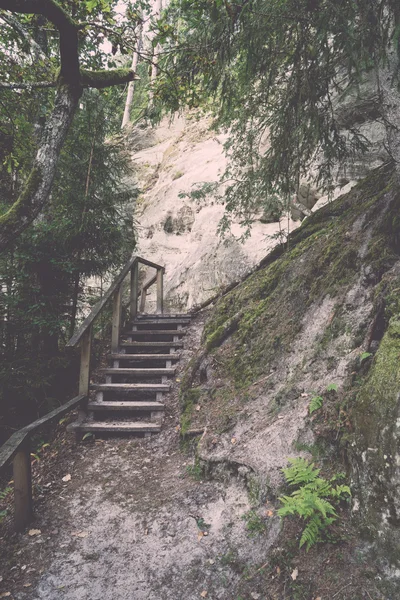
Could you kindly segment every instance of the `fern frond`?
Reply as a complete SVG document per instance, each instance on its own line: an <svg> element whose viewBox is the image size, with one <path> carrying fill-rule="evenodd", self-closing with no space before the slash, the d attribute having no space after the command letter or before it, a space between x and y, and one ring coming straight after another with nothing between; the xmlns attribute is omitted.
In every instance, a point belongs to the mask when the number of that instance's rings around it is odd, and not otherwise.
<svg viewBox="0 0 400 600"><path fill-rule="evenodd" d="M309 413L310 415L321 408L323 403L323 398L320 396L316 396L311 399L309 406Z"/></svg>
<svg viewBox="0 0 400 600"><path fill-rule="evenodd" d="M318 516L314 516L316 517L312 518L305 528L302 534L299 545L300 549L304 545L306 545L306 551L308 551L312 545L313 545L317 542L319 538L319 534L322 524Z"/></svg>
<svg viewBox="0 0 400 600"><path fill-rule="evenodd" d="M291 466L282 470L289 485L299 485L309 483L315 480L319 475L320 469L316 469L314 463L310 463L305 459L300 457L296 457L298 458L289 459Z"/></svg>

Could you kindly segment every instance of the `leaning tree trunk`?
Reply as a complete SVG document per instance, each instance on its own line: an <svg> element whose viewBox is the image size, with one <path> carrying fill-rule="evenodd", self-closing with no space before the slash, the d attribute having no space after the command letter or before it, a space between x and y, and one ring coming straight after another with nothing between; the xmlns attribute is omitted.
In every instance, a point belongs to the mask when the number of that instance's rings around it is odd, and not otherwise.
<svg viewBox="0 0 400 600"><path fill-rule="evenodd" d="M54 108L44 128L39 145L28 180L19 198L9 210L0 217L0 252L10 245L19 234L36 218L48 200L55 175L59 155L77 107L82 91L81 87L60 83L57 89Z"/></svg>

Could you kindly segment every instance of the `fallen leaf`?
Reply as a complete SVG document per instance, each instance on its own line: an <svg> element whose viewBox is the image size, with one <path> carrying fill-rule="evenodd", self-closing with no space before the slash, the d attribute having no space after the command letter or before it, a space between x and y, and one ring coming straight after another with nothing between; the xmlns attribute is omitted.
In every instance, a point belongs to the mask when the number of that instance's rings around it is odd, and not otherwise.
<svg viewBox="0 0 400 600"><path fill-rule="evenodd" d="M0 598L10 597L11 596L11 592L4 592L0 594Z"/></svg>
<svg viewBox="0 0 400 600"><path fill-rule="evenodd" d="M89 532L87 531L77 531L79 532L72 533L72 536L80 538L86 538L89 534Z"/></svg>
<svg viewBox="0 0 400 600"><path fill-rule="evenodd" d="M31 529L32 530L29 530L28 534L29 536L33 536L40 535L41 534L41 530L37 529Z"/></svg>
<svg viewBox="0 0 400 600"><path fill-rule="evenodd" d="M274 512L271 510L267 510L266 512L266 516L271 517L273 516Z"/></svg>
<svg viewBox="0 0 400 600"><path fill-rule="evenodd" d="M203 531L199 531L198 534L198 541L201 541L202 537L203 539L204 533Z"/></svg>
<svg viewBox="0 0 400 600"><path fill-rule="evenodd" d="M320 597L318 597L314 600L322 600L322 598Z"/></svg>
<svg viewBox="0 0 400 600"><path fill-rule="evenodd" d="M235 437L234 436L231 440L231 442L232 444L236 444L237 441Z"/></svg>
<svg viewBox="0 0 400 600"><path fill-rule="evenodd" d="M27 583L22 586L26 588L33 586L32 585L31 583Z"/></svg>
<svg viewBox="0 0 400 600"><path fill-rule="evenodd" d="M200 595L202 598L206 598L208 594L208 592L204 590L205 591L202 591Z"/></svg>
<svg viewBox="0 0 400 600"><path fill-rule="evenodd" d="M278 575L280 574L281 570L279 566L277 566L276 571Z"/></svg>
<svg viewBox="0 0 400 600"><path fill-rule="evenodd" d="M297 579L298 575L298 570L296 567L291 574L291 577L294 582Z"/></svg>
<svg viewBox="0 0 400 600"><path fill-rule="evenodd" d="M64 482L68 482L71 481L71 474L68 474L62 478L63 483Z"/></svg>

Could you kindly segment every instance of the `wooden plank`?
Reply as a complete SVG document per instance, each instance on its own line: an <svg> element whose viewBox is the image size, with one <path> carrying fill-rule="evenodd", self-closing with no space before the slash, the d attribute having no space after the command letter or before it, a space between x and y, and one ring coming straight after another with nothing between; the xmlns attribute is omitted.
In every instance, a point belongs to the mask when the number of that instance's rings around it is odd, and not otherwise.
<svg viewBox="0 0 400 600"><path fill-rule="evenodd" d="M173 368L115 368L105 368L100 371L107 375L128 375L149 377L154 376L173 376L177 370Z"/></svg>
<svg viewBox="0 0 400 600"><path fill-rule="evenodd" d="M161 411L165 409L165 405L161 403L157 402L137 401L104 401L100 402L92 402L88 404L88 410L93 411L121 411L125 410L140 411Z"/></svg>
<svg viewBox="0 0 400 600"><path fill-rule="evenodd" d="M70 430L85 432L105 432L103 433L112 432L134 433L149 432L159 432L162 427L158 424L142 422L128 422L124 421L118 422L103 422L99 421L99 422L74 423L70 425Z"/></svg>
<svg viewBox="0 0 400 600"><path fill-rule="evenodd" d="M91 389L95 390L104 391L163 391L167 392L171 389L169 384L132 384L106 383L104 384L95 384L91 385Z"/></svg>
<svg viewBox="0 0 400 600"><path fill-rule="evenodd" d="M83 335L81 345L81 360L80 367L79 390L79 394L84 396L88 395L90 379L91 346L92 334L92 326L90 325Z"/></svg>
<svg viewBox="0 0 400 600"><path fill-rule="evenodd" d="M142 291L147 291L147 289L153 285L157 280L157 274L156 274L150 278L144 283L142 287Z"/></svg>
<svg viewBox="0 0 400 600"><path fill-rule="evenodd" d="M188 319L190 322L191 316L186 313L164 313L159 315L151 314L138 314L137 319L139 321L145 321L154 319L154 318L168 321L168 319L176 318L177 319Z"/></svg>
<svg viewBox="0 0 400 600"><path fill-rule="evenodd" d="M138 341L133 341L131 342L121 342L120 345L122 347L165 347L163 348L170 347L183 347L183 341L162 341L150 342L142 341L144 342Z"/></svg>
<svg viewBox="0 0 400 600"><path fill-rule="evenodd" d="M167 335L175 336L178 335L186 335L186 331L184 330L146 330L138 330L126 331L122 334L125 336L146 336Z"/></svg>
<svg viewBox="0 0 400 600"><path fill-rule="evenodd" d="M171 353L169 354L112 354L107 357L113 360L128 360L133 361L170 360L176 360L176 361L180 359L180 353Z"/></svg>
<svg viewBox="0 0 400 600"><path fill-rule="evenodd" d="M163 312L164 293L163 288L163 280L164 270L162 269L158 269L157 272L157 305L156 312L160 314L164 313Z"/></svg>
<svg viewBox="0 0 400 600"><path fill-rule="evenodd" d="M17 532L23 531L27 525L32 519L33 515L32 492L32 479L31 470L30 449L29 440L26 440L15 455L13 462L14 496L14 502L15 510L14 514L15 528Z"/></svg>
<svg viewBox="0 0 400 600"><path fill-rule="evenodd" d="M122 285L114 292L113 305L112 327L112 331L111 348L112 352L117 352L119 347L119 339L121 323L122 309Z"/></svg>
<svg viewBox="0 0 400 600"><path fill-rule="evenodd" d="M46 415L35 421L13 434L0 449L0 470L8 464L9 464L25 441L27 437L38 430L42 425L46 424L52 420L61 417L72 409L79 405L86 397L82 395L78 395L78 396L50 412Z"/></svg>
<svg viewBox="0 0 400 600"><path fill-rule="evenodd" d="M131 276L130 299L130 316L132 320L136 318L137 314L138 305L139 285L139 281L138 262L135 262L131 269Z"/></svg>
<svg viewBox="0 0 400 600"><path fill-rule="evenodd" d="M182 318L180 319L168 318L164 318L160 315L158 315L154 318L150 318L146 319L140 317L133 321L132 325L142 325L140 326L149 325L190 325L190 318L186 319Z"/></svg>
<svg viewBox="0 0 400 600"><path fill-rule="evenodd" d="M156 270L160 269L164 271L165 271L165 267L162 266L158 264L152 262L148 260L141 257L138 257L138 260L140 263L153 268L158 269Z"/></svg>

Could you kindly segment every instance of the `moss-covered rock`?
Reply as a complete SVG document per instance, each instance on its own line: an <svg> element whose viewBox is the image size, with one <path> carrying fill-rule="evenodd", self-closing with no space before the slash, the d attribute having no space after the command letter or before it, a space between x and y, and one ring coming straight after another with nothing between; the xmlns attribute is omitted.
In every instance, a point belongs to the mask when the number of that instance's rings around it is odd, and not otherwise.
<svg viewBox="0 0 400 600"><path fill-rule="evenodd" d="M363 520L372 540L379 539L381 551L385 552L385 559L389 565L400 568L400 314L391 317L370 371L357 397L353 411L355 433L351 454L356 484L356 506L360 508ZM397 301L400 301L400 288L397 292Z"/></svg>
<svg viewBox="0 0 400 600"><path fill-rule="evenodd" d="M392 566L400 581L400 218L400 195L394 183L389 165L375 171L349 193L316 212L290 237L289 248L275 248L265 259L259 268L217 301L205 325L202 347L190 367L190 385L202 389L199 371L207 354L212 366L211 378L218 384L207 400L209 445L206 438L202 443L211 457L235 454L236 440L227 432L240 431L241 441L237 453L246 464L255 460L260 469L264 459L259 449L264 444L270 454L275 449L264 440L278 411L283 422L290 411L298 419L304 398L317 391L322 394L328 383L337 383L332 374L340 375L340 392L316 419L312 435L325 435L330 444L337 446L336 454L342 470L350 465L342 452L349 450L356 502L367 526L364 530L384 563ZM227 431L225 442L213 449L213 436ZM278 440L285 437L278 426L272 431ZM314 426L308 420L303 430Z"/></svg>

